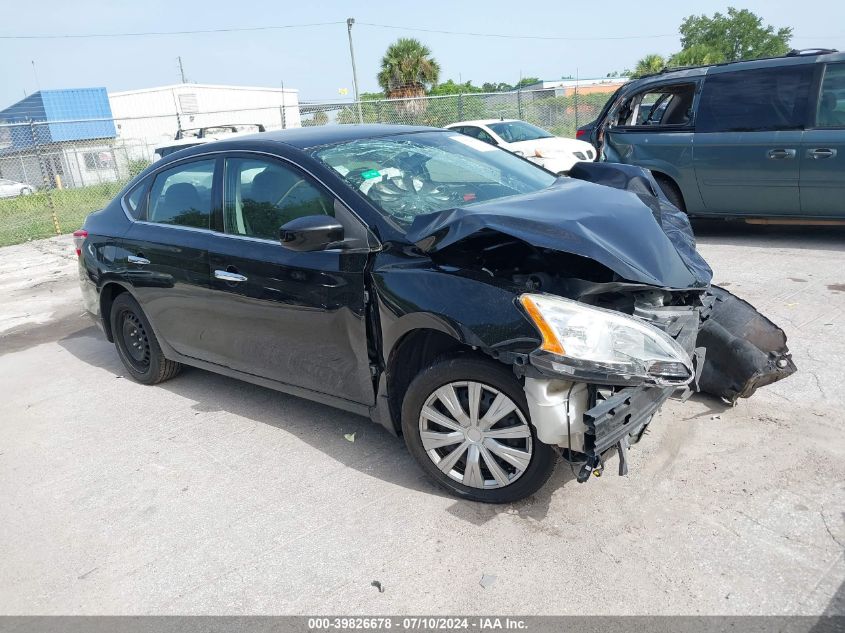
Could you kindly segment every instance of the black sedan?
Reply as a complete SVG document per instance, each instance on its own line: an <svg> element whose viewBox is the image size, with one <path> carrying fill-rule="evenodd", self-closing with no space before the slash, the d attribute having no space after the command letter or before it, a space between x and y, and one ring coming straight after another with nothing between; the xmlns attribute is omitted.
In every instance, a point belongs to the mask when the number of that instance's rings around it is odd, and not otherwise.
<svg viewBox="0 0 845 633"><path fill-rule="evenodd" d="M325 126L218 141L178 152L141 172L104 210L91 214L75 235L83 298L134 379L149 386L177 376L183 364L210 370L367 416L403 438L417 461L434 479L460 497L489 502L513 501L535 492L549 477L558 456L578 465L580 481L601 472L607 452L618 452L620 472L626 472L628 446L639 440L656 411L672 394L701 389L732 401L794 371L783 332L742 301L710 284L710 270L699 256L686 217L664 200L649 173L631 166L584 164L562 179L521 158L452 131L405 126Z"/></svg>

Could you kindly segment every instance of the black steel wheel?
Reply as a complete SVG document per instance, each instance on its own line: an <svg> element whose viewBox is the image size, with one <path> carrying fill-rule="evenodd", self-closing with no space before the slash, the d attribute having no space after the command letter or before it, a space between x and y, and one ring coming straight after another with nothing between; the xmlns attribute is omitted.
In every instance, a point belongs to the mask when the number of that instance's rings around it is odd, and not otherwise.
<svg viewBox="0 0 845 633"><path fill-rule="evenodd" d="M148 320L136 300L127 293L122 293L113 301L110 318L111 330L118 353L129 374L139 382L150 385L159 383L174 377L181 369L181 364L165 358Z"/></svg>

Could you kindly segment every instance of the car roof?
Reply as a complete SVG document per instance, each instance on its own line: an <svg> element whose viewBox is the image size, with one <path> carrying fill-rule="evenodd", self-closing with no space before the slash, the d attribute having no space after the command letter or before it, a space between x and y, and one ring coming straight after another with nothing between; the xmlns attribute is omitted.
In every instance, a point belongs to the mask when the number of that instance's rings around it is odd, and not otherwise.
<svg viewBox="0 0 845 633"><path fill-rule="evenodd" d="M678 79L693 78L711 74L716 74L761 68L845 61L845 52L840 52L823 49L808 49L808 51L796 51L790 54L782 56L689 67L681 67L674 69L668 69L633 80L625 85L625 93L633 87L646 86L653 83L662 83Z"/></svg>
<svg viewBox="0 0 845 633"><path fill-rule="evenodd" d="M442 128L421 126L382 124L366 124L360 125L343 124L296 128L247 135L238 137L238 141L251 141L280 142L299 149L303 149L337 143L402 134L435 131L444 132Z"/></svg>
<svg viewBox="0 0 845 633"><path fill-rule="evenodd" d="M494 123L511 122L520 121L516 119L501 119L497 118L495 119L491 119L473 120L463 121L447 125L446 128L451 128L456 126L467 125L488 125Z"/></svg>

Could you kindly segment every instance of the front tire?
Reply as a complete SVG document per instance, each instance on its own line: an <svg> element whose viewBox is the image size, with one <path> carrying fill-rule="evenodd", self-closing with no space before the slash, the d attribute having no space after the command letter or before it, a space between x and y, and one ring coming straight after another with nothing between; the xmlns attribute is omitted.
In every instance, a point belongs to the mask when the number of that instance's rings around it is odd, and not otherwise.
<svg viewBox="0 0 845 633"><path fill-rule="evenodd" d="M460 498L489 503L505 503L519 500L534 493L544 485L554 470L556 455L551 446L539 442L529 419L526 398L522 387L508 367L486 359L465 355L437 360L417 375L406 392L402 409L402 430L408 449L425 472L441 486Z"/></svg>
<svg viewBox="0 0 845 633"><path fill-rule="evenodd" d="M110 317L111 330L116 348L125 368L134 379L142 384L153 385L174 378L181 370L182 364L166 359L163 354L150 324L137 301L127 293L122 293L113 301Z"/></svg>

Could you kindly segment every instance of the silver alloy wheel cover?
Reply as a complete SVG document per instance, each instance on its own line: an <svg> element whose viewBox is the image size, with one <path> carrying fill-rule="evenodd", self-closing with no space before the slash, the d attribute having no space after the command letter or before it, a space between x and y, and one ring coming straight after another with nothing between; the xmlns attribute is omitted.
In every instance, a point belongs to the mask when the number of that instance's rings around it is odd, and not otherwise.
<svg viewBox="0 0 845 633"><path fill-rule="evenodd" d="M531 431L527 421L516 403L502 392L488 385L473 381L454 381L438 388L427 398L420 412L419 423L420 438L427 455L442 472L457 482L469 487L481 489L502 488L515 482L529 466L533 452ZM456 388L467 389L469 411L464 410L455 391ZM483 415L479 415L481 402L485 391L495 396ZM494 428L497 424L507 419L513 413L517 421L510 426ZM520 440L521 449L501 443L500 439ZM464 473L454 467L466 454ZM493 479L486 479L479 466L483 463ZM438 400L449 415L445 415L433 407ZM450 430L447 432L431 429L431 423ZM509 466L503 468L493 455Z"/></svg>

